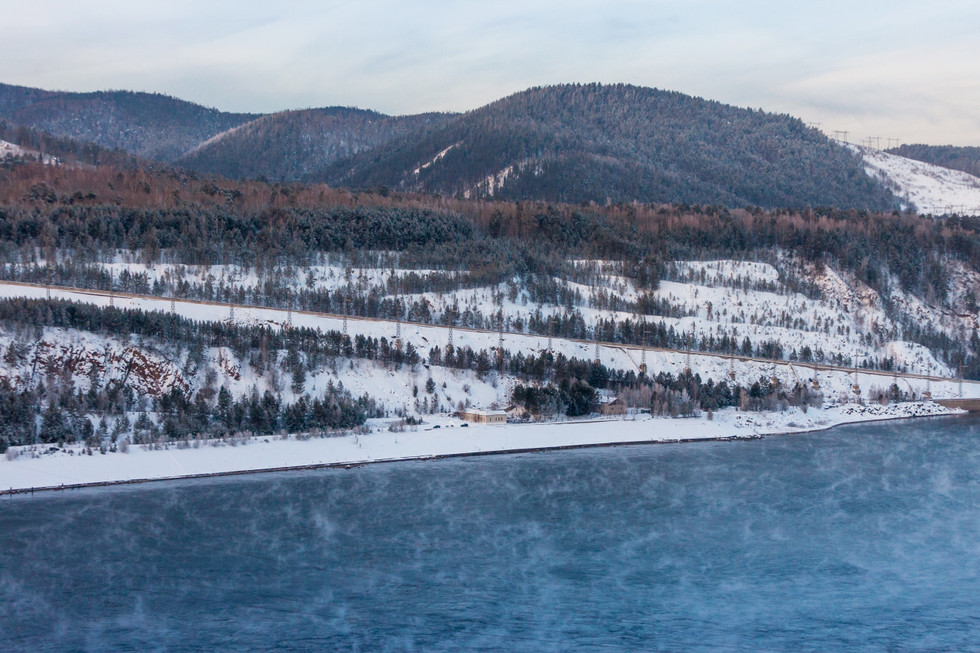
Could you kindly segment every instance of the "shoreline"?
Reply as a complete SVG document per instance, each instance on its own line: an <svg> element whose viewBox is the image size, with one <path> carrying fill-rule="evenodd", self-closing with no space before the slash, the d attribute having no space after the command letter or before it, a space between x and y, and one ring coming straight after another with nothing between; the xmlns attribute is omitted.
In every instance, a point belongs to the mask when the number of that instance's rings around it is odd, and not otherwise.
<svg viewBox="0 0 980 653"><path fill-rule="evenodd" d="M766 435L738 436L703 438L690 438L675 440L652 440L560 445L520 449L491 450L414 456L410 457L342 462L320 463L272 468L261 468L225 471L176 476L88 482L66 485L8 489L0 491L0 496L7 496L65 491L99 487L110 487L172 481L178 481L300 471L311 471L329 469L352 469L366 466L416 461L420 462L458 458L523 454L553 451L630 446L658 445L756 440L785 434L774 433ZM787 433L796 434L826 430L848 424L844 423L806 431ZM879 421L913 418L883 418ZM945 417L949 415L936 415L931 417Z"/></svg>
<svg viewBox="0 0 980 653"><path fill-rule="evenodd" d="M305 454L333 455L336 459L289 463L278 465L248 465L246 455L237 467L234 460L229 467L225 455L214 468L175 474L166 472L184 469L173 453L202 458L205 452L220 453L230 446L222 441L208 441L204 447L176 449L140 449L141 445L130 445L130 452L99 455L41 455L0 461L0 478L8 468L17 467L28 470L12 485L0 480L0 497L149 483L327 469L347 469L376 464L609 447L756 440L764 437L818 432L852 424L892 420L965 415L965 411L945 409L929 402L910 402L882 407L846 405L809 410L822 420L810 418L805 426L785 418L807 416L801 410L782 413L722 413L722 419L653 417L634 416L618 419L599 419L571 422L553 422L469 427L465 433L477 436L479 440L464 441L453 437L464 431L452 427L452 418L434 418L429 429L394 434L376 431L369 434L300 439L294 437L254 436L247 443L230 445L232 451L262 453L270 449L262 445L272 443L274 447L313 445ZM51 469L39 469L35 465L55 467L61 462L70 467L76 462L113 460L121 462L113 471L124 471L134 452L137 457L150 459L158 473L134 473L98 478L99 470L88 470L89 477L56 484L29 483L53 474ZM362 437L372 445L386 439L398 444L398 436L407 436L411 444L422 444L422 450L408 451L400 455L350 456L351 449L360 450ZM637 439L629 436L646 425L665 427L651 437ZM629 434L622 438L610 437L610 432L602 426L619 426ZM391 442L381 442L379 454L392 453ZM413 437L433 433L444 425L449 426L434 436L419 438L419 442L411 442ZM574 437L583 427L591 432L591 437ZM677 427L678 436L672 437L662 431ZM522 432L530 437L513 439ZM521 440L528 440L526 447L518 445ZM557 437L550 437L552 431L559 431Z"/></svg>

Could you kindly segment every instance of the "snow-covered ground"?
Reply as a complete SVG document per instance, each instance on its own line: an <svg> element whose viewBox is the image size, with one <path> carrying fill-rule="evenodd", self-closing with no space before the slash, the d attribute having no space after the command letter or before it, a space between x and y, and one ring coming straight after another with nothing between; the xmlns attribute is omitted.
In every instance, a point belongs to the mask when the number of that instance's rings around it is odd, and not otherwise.
<svg viewBox="0 0 980 653"><path fill-rule="evenodd" d="M955 413L930 402L881 405L846 404L804 411L794 409L777 413L749 413L727 409L706 417L685 419L655 418L645 415L572 422L464 426L459 419L445 415L429 417L426 424L396 433L377 421L370 433L321 438L259 437L243 440L198 441L161 446L131 446L126 453L84 454L81 445L62 450L44 446L12 448L0 461L0 493L15 490L196 476L227 473L331 465L355 464L457 455L627 443L664 442L749 437L823 429L846 423Z"/></svg>
<svg viewBox="0 0 980 653"><path fill-rule="evenodd" d="M980 321L973 298L980 296L980 276L953 260L946 265L950 282L946 306L928 305L923 299L903 291L896 279L891 281L882 295L853 277L827 266L819 268L774 251L771 261L675 261L667 279L653 292L624 275L619 261L569 261L576 269L575 280L556 277L550 281L566 292L561 304L531 301L531 290L517 278L499 284L442 291L408 293L407 288L454 286L465 281L465 274L384 266L381 261L397 258L380 252L375 267L353 267L337 258L304 268L279 267L260 270L231 265L195 266L167 263L147 265L121 253L113 262L95 264L111 274L122 288L144 294L159 281L172 289L195 284L206 296L235 297L238 289L257 290L265 287L328 290L349 289L363 297L399 297L403 306L422 306L433 321L441 322L448 311L460 316L456 324L487 325L499 310L506 319L506 331L526 331L529 323L572 314L590 330L600 321L644 321L649 325L704 341L728 339L741 345L747 336L755 348L765 342L778 342L787 359L808 347L818 361L840 356L845 360L873 361L894 358L897 369L915 373L948 376L953 372L923 347L907 341L903 325L924 326L964 343ZM638 315L635 306L642 294L669 306L664 315Z"/></svg>
<svg viewBox="0 0 980 653"><path fill-rule="evenodd" d="M598 347L598 359L609 368L637 372L644 359L650 373L667 372L676 375L689 368L705 380L736 382L747 387L762 377L774 377L785 387L817 381L827 401L852 396L855 379L863 397L870 399L897 382L902 390L921 396L928 392L935 398L960 397L960 385L953 379L939 381L872 371L828 370L801 363L774 362L650 349L633 346L604 344ZM508 401L513 379L497 379L494 372L481 379L473 372L430 366L404 366L398 370L388 369L373 361L353 360L308 377L305 392L322 392L327 381L342 382L355 396L366 392L381 401L390 411L414 406L413 386L422 386L431 374L436 384L441 405L456 408L460 402L483 407ZM290 316L286 311L264 308L231 308L223 305L177 300L172 304L175 314L198 321L234 320L239 323L284 328ZM256 375L245 361L238 361L230 351L214 349L206 352L209 361L222 368L221 379L237 397L256 386L259 392L272 388L288 402L295 398L285 382ZM425 360L436 346L444 350L449 341L449 327L402 323L401 336L406 346L410 342ZM394 322L351 317L347 321L349 334L394 340L399 326ZM454 346L493 351L499 344L499 333L456 328L452 330ZM502 346L511 352L537 355L547 349L548 339L544 336L504 333ZM595 343L554 337L551 350L571 358L590 360L597 355ZM291 318L293 326L330 331L342 331L342 317L293 312ZM111 298L116 307L153 311L171 311L169 299L120 297ZM99 354L112 342L86 344L88 337L65 332L48 341L66 351L86 347ZM51 289L51 297L107 306L111 297L100 292ZM46 288L0 282L0 297L46 297ZM966 382L963 391L967 397L980 396L980 384ZM932 358L914 345L907 345L913 355ZM29 374L26 361L23 367L6 374ZM225 373L230 369L240 371L238 380ZM925 366L928 371L943 371L934 364ZM201 381L187 380L193 388Z"/></svg>
<svg viewBox="0 0 980 653"><path fill-rule="evenodd" d="M879 294L853 278L846 279L827 265L819 272L786 259L781 266L813 281L824 293L817 299L784 289L779 281L779 272L772 264L748 261L682 261L675 264L689 281L662 281L652 296L666 301L684 313L685 317L644 316L647 325L673 328L676 333L693 334L695 339L730 336L740 343L747 336L755 345L768 340L780 342L785 357L806 347L830 355L840 353L847 359L871 360L893 356L898 367L914 373L948 376L952 372L923 346L903 340L900 326L889 317ZM563 313L562 307L524 302L522 293L509 300L506 284L498 286L407 296L409 301L424 297L436 317L452 305L491 312L499 308L512 324L527 323L533 314L546 318ZM637 320L635 312L594 309L587 304L599 293L611 293L627 301L635 301L641 291L632 280L611 272L600 275L591 285L556 279L557 283L579 293L584 303L575 307L587 326L592 326L599 320ZM976 316L956 315L946 310L925 305L921 300L902 291L895 282L888 299L918 325L927 325L958 339L974 325ZM760 286L774 286L779 292L756 289ZM592 262L603 270L605 262Z"/></svg>
<svg viewBox="0 0 980 653"><path fill-rule="evenodd" d="M0 140L0 160L10 157L23 157L28 156L36 159L40 153L35 150L29 149L6 141ZM44 154L41 162L47 165L56 165L60 163L59 159L50 155Z"/></svg>
<svg viewBox="0 0 980 653"><path fill-rule="evenodd" d="M964 215L980 215L980 178L967 173L942 167L877 150L852 144L848 146L862 155L868 175L882 179L891 190L920 213L936 215L942 215L954 213Z"/></svg>
<svg viewBox="0 0 980 653"><path fill-rule="evenodd" d="M189 265L170 263L157 263L149 265L138 261L138 254L118 254L115 261L100 263L99 267L118 281L126 275L151 287L158 282L176 286L181 283L208 285L216 289L223 287L231 289L254 289L268 280L275 280L295 290L308 289L323 289L332 290L349 286L353 289L364 292L383 287L392 282L396 284L408 274L425 278L430 275L465 278L466 273L453 273L432 269L412 269L346 266L341 264L329 264L261 270L254 268L245 269L236 265ZM37 264L43 268L47 263L41 259Z"/></svg>

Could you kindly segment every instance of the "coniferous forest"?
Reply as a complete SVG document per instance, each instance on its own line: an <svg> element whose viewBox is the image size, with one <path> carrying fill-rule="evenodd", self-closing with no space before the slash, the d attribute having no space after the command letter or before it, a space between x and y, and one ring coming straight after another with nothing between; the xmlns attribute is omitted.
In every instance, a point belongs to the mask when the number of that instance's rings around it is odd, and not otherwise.
<svg viewBox="0 0 980 653"><path fill-rule="evenodd" d="M572 278L577 274L569 260L617 260L642 289L655 290L673 261L722 259L769 260L775 252L818 266L832 265L884 295L894 285L939 306L949 301L947 268L952 260L973 270L980 269L980 219L966 216L927 220L908 214L818 208L802 210L729 209L717 206L616 204L604 207L531 202L469 201L411 194L355 193L321 186L219 181L171 171L54 168L11 162L0 172L0 276L5 279L330 312L431 322L426 303L403 298L408 294L522 281L534 299L570 304L566 289L553 284L556 276ZM151 284L127 273L110 278L101 264L114 259L120 252L132 252L144 264L235 265L259 271L299 270L334 254L352 265L369 264L431 271L403 276L397 288L296 289L268 274L262 286L219 288L198 283ZM911 320L902 321L907 337L939 352L952 365L974 365L968 339L959 341ZM644 344L742 353L743 339L705 342L651 327ZM597 335L573 314L544 323L522 325L522 329L583 338ZM640 342L637 326L620 320L599 327L604 341ZM495 328L494 316L472 310L466 315L450 312L439 319L462 326ZM654 296L642 296L628 307L639 317L646 313L671 314L673 308ZM755 343L744 353L779 358L784 356ZM815 293L804 279L783 279L797 292Z"/></svg>
<svg viewBox="0 0 980 653"><path fill-rule="evenodd" d="M980 218L954 215L930 219L897 210L865 175L856 186L819 172L821 165L850 176L847 152L816 155L830 146L790 119L646 89L588 86L535 89L461 116L434 114L400 122L352 111L319 112L313 117L340 130L357 117L363 130L351 151L334 155L330 174L282 170L271 177L339 180L363 190L342 189L322 183L224 179L26 127L2 125L0 135L38 153L6 157L0 166L0 280L468 328L901 372L909 369L889 349L891 341L908 341L966 377L980 378L980 340L968 317L976 311L975 290L958 290L952 279L980 275ZM652 370L636 373L562 355L433 347L424 353L384 338L184 320L171 315L99 309L59 301L0 301L0 326L11 338L3 353L8 366L23 365L45 328L133 340L189 372L202 368L204 348L226 348L261 375L277 367L293 389L288 400L272 388L233 395L216 378L147 395L95 373L82 390L74 378L46 372L24 386L0 376L5 445L80 439L102 446L124 433L130 442L350 428L394 411L369 395L354 396L340 383L310 394L303 379L342 360L372 361L388 368L434 366L471 372L483 381L498 373L514 379L511 404L528 416L590 414L606 392L658 414L685 415L732 406L760 410L786 405L819 405L822 398L804 383L781 387L768 376L746 383ZM741 276L719 281L734 291L819 302L828 290L814 280L826 270L877 296L879 315L855 336L845 319L813 323L789 310L766 315L708 303L708 319L732 309L731 324L706 332L681 327L682 320L703 316L703 307L659 291L662 284L705 284L705 273L689 262L753 262L774 268L776 277ZM658 108L644 120L668 126L639 138L644 151L666 152L680 166L668 173L613 162L632 130L631 104L641 100ZM519 158L538 172L513 171L508 183L487 182L472 194L451 180L489 171L509 158ZM280 142L309 114L298 113L285 122L271 117L238 130ZM794 180L766 176L786 155L811 160L809 172ZM621 140L606 141L588 125L610 111L622 113ZM669 130L712 145L694 157L659 140ZM413 389L416 413L445 408L434 391ZM778 330L819 334L824 344L789 344ZM727 164L726 148L762 157L747 168ZM490 138L504 155L498 162L490 146L464 151L454 143ZM957 330L920 317L919 305L962 324ZM206 272L220 267L257 280L253 283L233 282ZM312 268L345 270L333 283L313 279ZM239 160L247 145L229 138L219 145ZM839 311L861 311L856 296L837 300ZM820 201L798 202L805 179ZM420 165L410 183L388 174ZM880 393L894 400L911 396L896 385ZM749 335L741 325L764 325L771 335ZM417 158L436 146L441 155L425 166ZM222 170L199 150L199 169ZM533 307L517 316L503 310L504 303ZM858 195L820 195L821 184ZM666 195L693 201L635 201ZM831 346L835 336L864 348ZM206 114L213 123L247 119ZM761 177L773 182L769 189L750 187ZM381 142L389 143L383 157L370 152ZM363 270L390 270L369 281ZM689 123L679 117L693 111L702 117ZM601 140L603 163L592 159ZM266 176L256 168L239 176ZM29 101L17 111L39 110ZM458 297L441 305L434 297Z"/></svg>

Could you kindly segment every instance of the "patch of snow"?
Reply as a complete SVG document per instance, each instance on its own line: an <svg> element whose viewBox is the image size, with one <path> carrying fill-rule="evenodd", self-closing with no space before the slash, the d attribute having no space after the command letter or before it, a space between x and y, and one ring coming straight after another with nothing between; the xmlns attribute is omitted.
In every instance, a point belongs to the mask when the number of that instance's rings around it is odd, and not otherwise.
<svg viewBox="0 0 980 653"><path fill-rule="evenodd" d="M444 158L452 149L462 144L462 140L449 146L435 155L431 160L413 171L413 175L419 175L421 171L427 169L437 162Z"/></svg>
<svg viewBox="0 0 980 653"><path fill-rule="evenodd" d="M0 140L0 160L7 158L28 157L35 159L41 158L41 162L45 165L58 165L62 162L58 158L48 154L42 154L38 151L20 146L6 141Z"/></svg>
<svg viewBox="0 0 980 653"><path fill-rule="evenodd" d="M488 176L481 185L481 187L486 189L486 193L489 197L493 197L496 191L503 187L507 179L514 172L514 166L512 165L505 168L496 174Z"/></svg>
<svg viewBox="0 0 980 653"><path fill-rule="evenodd" d="M729 260L716 260L712 261L677 261L673 263L680 273L686 273L693 277L700 276L700 283L712 286L723 285L731 280L743 279L742 278L773 283L779 283L779 272L773 265L761 262Z"/></svg>

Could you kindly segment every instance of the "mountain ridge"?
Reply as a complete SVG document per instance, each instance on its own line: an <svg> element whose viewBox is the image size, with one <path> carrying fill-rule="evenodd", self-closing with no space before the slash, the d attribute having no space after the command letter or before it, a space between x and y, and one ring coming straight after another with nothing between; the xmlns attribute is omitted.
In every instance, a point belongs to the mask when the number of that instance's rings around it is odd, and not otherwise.
<svg viewBox="0 0 980 653"><path fill-rule="evenodd" d="M202 141L229 128L256 118L260 114L244 114L228 113L162 94L127 91L63 92L0 84L0 120L46 132L56 136L94 143L106 149L121 149L141 157L170 162Z"/></svg>
<svg viewBox="0 0 980 653"><path fill-rule="evenodd" d="M232 178L267 178L285 181L298 180L336 161L383 144L432 123L448 118L450 114L431 113L408 116L389 116L375 111L346 107L325 107L315 109L293 110L264 115L220 133L203 142L177 159L176 163L201 173L216 174Z"/></svg>
<svg viewBox="0 0 980 653"><path fill-rule="evenodd" d="M865 175L856 157L794 117L735 107L674 92L627 85L590 84L537 87L504 98L435 126L416 136L393 142L380 151L368 151L343 160L308 179L332 184L366 188L385 185L400 190L479 197L528 198L570 202L667 201L745 206L841 205L884 210L897 205L890 193Z"/></svg>
<svg viewBox="0 0 980 653"><path fill-rule="evenodd" d="M767 207L833 206L890 211L902 205L884 183L865 174L859 157L792 116L736 107L675 92L623 84L566 84L531 88L461 114L426 113L413 116L388 116L371 110L342 107L294 110L267 114L230 114L163 95L122 91L67 93L0 84L0 120L183 167L196 172L235 178L263 178L275 181L312 181L367 190L388 189L463 197L601 203L634 201Z"/></svg>

